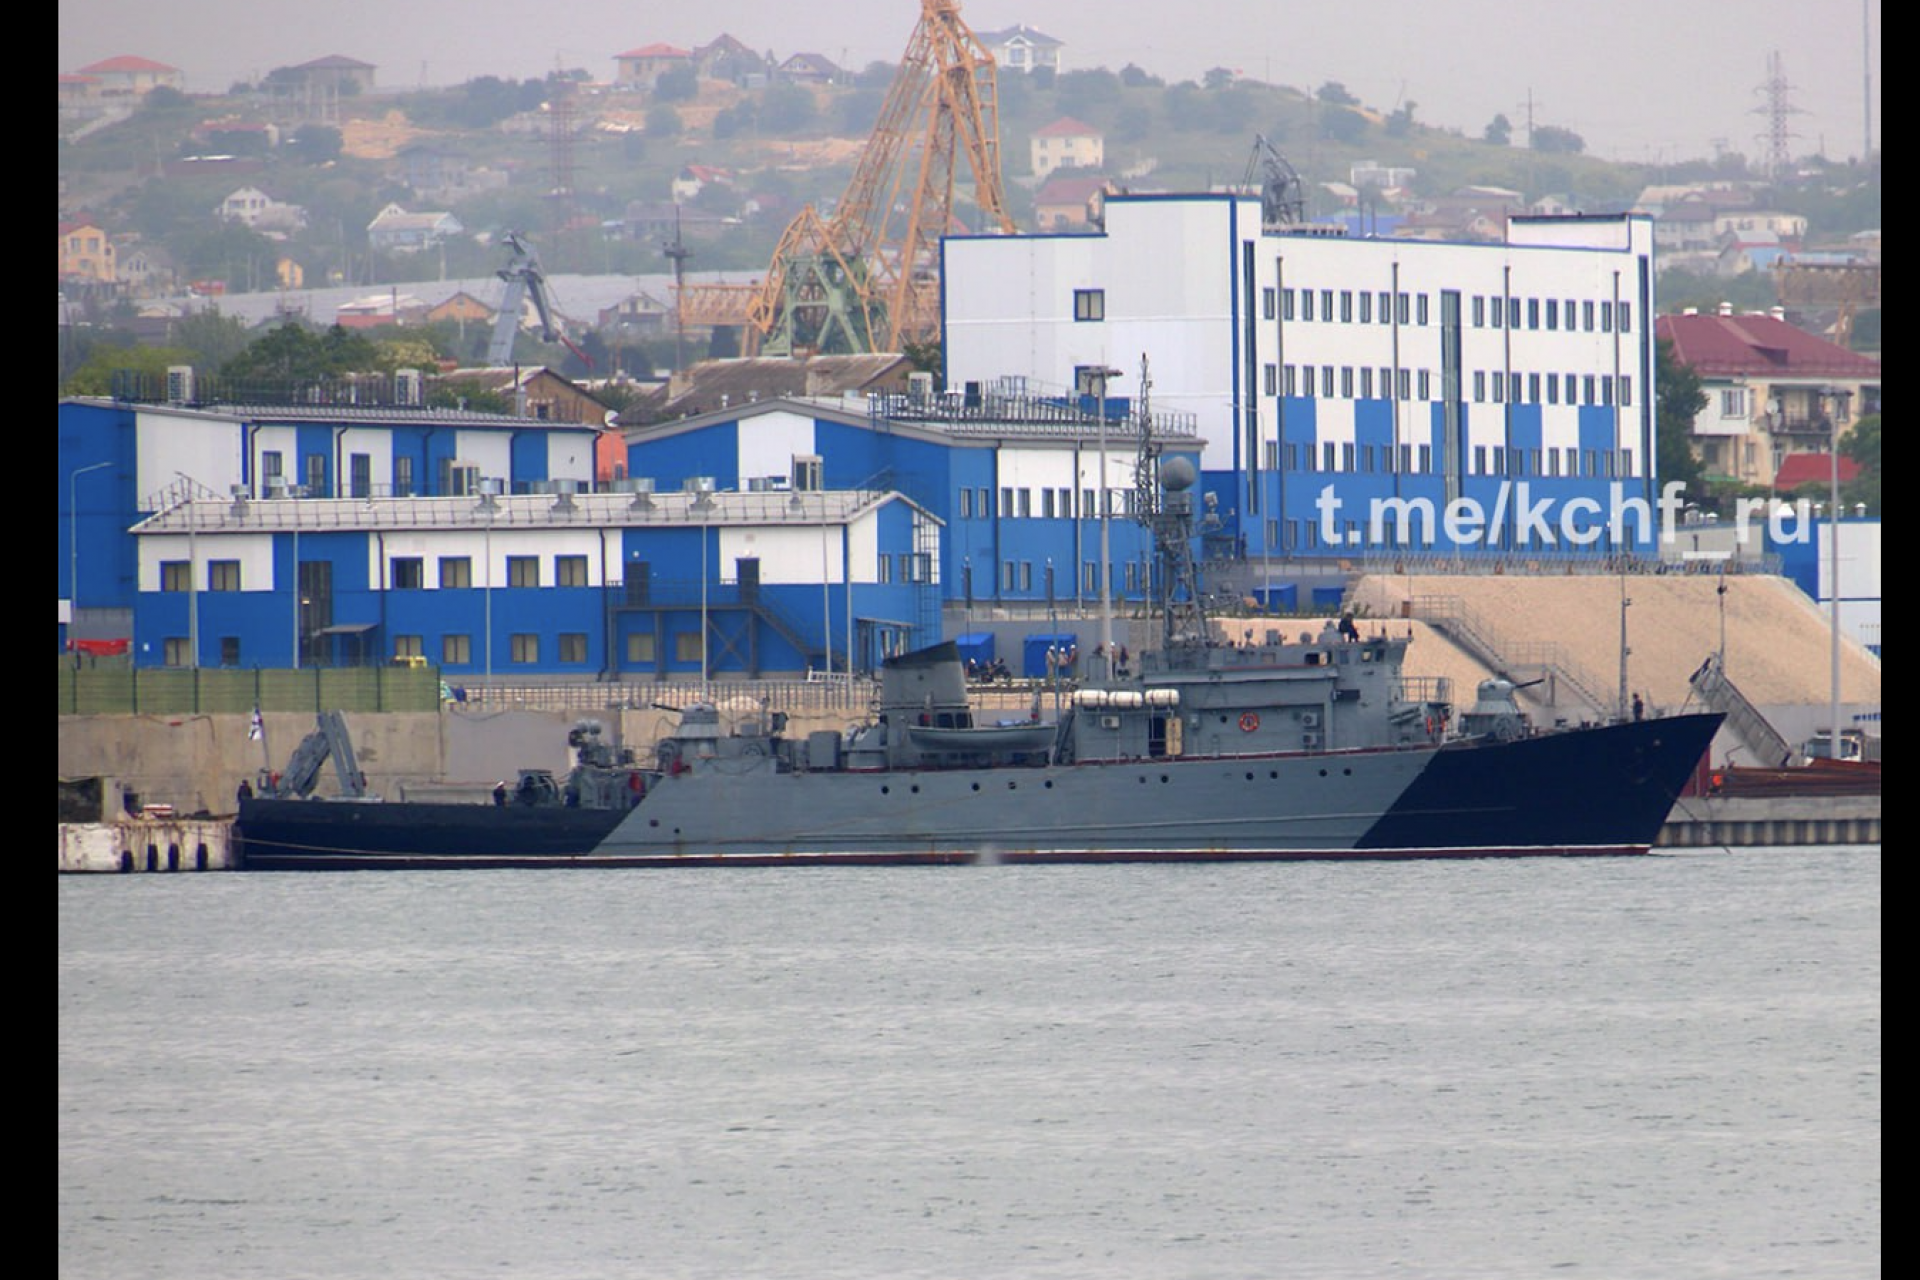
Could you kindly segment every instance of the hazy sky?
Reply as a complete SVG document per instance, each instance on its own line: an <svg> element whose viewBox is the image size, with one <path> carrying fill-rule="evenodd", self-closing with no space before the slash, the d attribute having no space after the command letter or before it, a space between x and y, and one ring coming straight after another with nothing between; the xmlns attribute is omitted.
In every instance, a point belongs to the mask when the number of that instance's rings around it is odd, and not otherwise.
<svg viewBox="0 0 1920 1280"><path fill-rule="evenodd" d="M1120 69L1130 62L1171 82L1221 67L1306 90L1337 80L1367 104L1384 110L1412 100L1417 121L1477 136L1497 113L1524 129L1531 99L1534 123L1572 129L1602 159L1653 161L1711 156L1724 148L1758 159L1766 154L1769 57L1778 52L1789 88L1791 151L1843 159L1861 154L1867 131L1870 71L1872 142L1880 145L1880 0L1606 0L1602 3L1516 3L1512 0L1379 0L1288 5L1259 0L963 0L962 16L977 32L1025 23L1065 42L1066 67ZM454 84L482 74L524 80L563 65L611 79L615 54L658 41L689 49L725 33L779 58L814 51L850 67L899 60L921 11L917 0L713 0L705 4L583 0L546 5L500 0L60 0L60 72L119 54L138 54L182 69L190 92L217 92L278 67L336 53L376 65L376 83L391 87Z"/></svg>

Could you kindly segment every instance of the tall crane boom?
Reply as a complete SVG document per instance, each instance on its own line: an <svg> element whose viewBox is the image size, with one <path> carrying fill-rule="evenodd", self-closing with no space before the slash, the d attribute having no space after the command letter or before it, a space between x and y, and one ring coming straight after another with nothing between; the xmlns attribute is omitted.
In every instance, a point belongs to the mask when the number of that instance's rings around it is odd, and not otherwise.
<svg viewBox="0 0 1920 1280"><path fill-rule="evenodd" d="M959 15L958 0L921 0L922 13L848 188L829 219L809 205L787 226L764 281L749 307L750 322L769 353L890 351L938 337L938 241L953 225L957 181L962 161L972 177L974 201L985 223L1005 233L1014 231L1001 180L995 62Z"/></svg>
<svg viewBox="0 0 1920 1280"><path fill-rule="evenodd" d="M591 366L590 358L555 328L546 291L544 273L532 248L518 231L507 231L504 238L510 253L509 265L496 273L506 284L500 309L496 317L487 352L487 362L491 367L513 364L513 348L520 325L523 302L530 296L539 321L542 341L552 342L557 339Z"/></svg>

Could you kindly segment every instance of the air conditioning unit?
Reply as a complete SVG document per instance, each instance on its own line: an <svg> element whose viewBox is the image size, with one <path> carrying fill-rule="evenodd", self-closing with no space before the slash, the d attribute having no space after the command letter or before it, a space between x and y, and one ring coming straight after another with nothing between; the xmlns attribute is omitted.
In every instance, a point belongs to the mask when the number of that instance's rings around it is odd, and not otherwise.
<svg viewBox="0 0 1920 1280"><path fill-rule="evenodd" d="M1321 717L1319 711L1304 711L1301 716L1301 724L1307 728L1317 728L1320 724Z"/></svg>
<svg viewBox="0 0 1920 1280"><path fill-rule="evenodd" d="M1322 742L1321 735L1317 733L1304 733L1301 740L1303 749L1316 749L1320 747Z"/></svg>
<svg viewBox="0 0 1920 1280"><path fill-rule="evenodd" d="M191 404L195 398L195 380L193 366L175 366L167 367L167 402L174 404Z"/></svg>
<svg viewBox="0 0 1920 1280"><path fill-rule="evenodd" d="M1100 727L1107 730L1118 730L1120 726L1120 717L1111 715L1100 716Z"/></svg>

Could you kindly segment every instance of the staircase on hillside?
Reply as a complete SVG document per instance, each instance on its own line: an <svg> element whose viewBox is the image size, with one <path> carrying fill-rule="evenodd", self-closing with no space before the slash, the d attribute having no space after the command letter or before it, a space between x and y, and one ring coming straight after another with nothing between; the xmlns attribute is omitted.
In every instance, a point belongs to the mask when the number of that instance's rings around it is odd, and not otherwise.
<svg viewBox="0 0 1920 1280"><path fill-rule="evenodd" d="M1408 602L1408 616L1428 623L1502 678L1521 685L1535 679L1545 679L1549 692L1544 701L1557 707L1561 690L1570 691L1597 713L1607 717L1619 710L1595 691L1598 682L1574 663L1564 646L1554 642L1515 641L1501 636L1490 624L1467 608L1462 598L1452 596L1412 596Z"/></svg>
<svg viewBox="0 0 1920 1280"><path fill-rule="evenodd" d="M1708 707L1725 714L1727 726L1743 739L1755 754L1756 763L1768 767L1796 767L1805 763L1804 758L1782 737L1727 676L1720 655L1711 655L1690 678L1691 685Z"/></svg>

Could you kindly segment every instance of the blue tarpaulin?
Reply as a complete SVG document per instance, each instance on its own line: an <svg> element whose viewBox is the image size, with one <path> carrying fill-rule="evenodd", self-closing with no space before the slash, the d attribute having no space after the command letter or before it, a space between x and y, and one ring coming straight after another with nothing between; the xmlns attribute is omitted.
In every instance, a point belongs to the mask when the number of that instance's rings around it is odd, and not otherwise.
<svg viewBox="0 0 1920 1280"><path fill-rule="evenodd" d="M1049 648L1061 656L1077 654L1077 635L1072 633L1030 634L1024 638L1022 676L1043 679L1052 674L1047 659ZM1062 668L1065 675L1077 674L1078 666L1076 662Z"/></svg>
<svg viewBox="0 0 1920 1280"><path fill-rule="evenodd" d="M983 665L991 662L995 656L995 635L989 632L967 634L956 637L955 642L962 663L972 662Z"/></svg>

